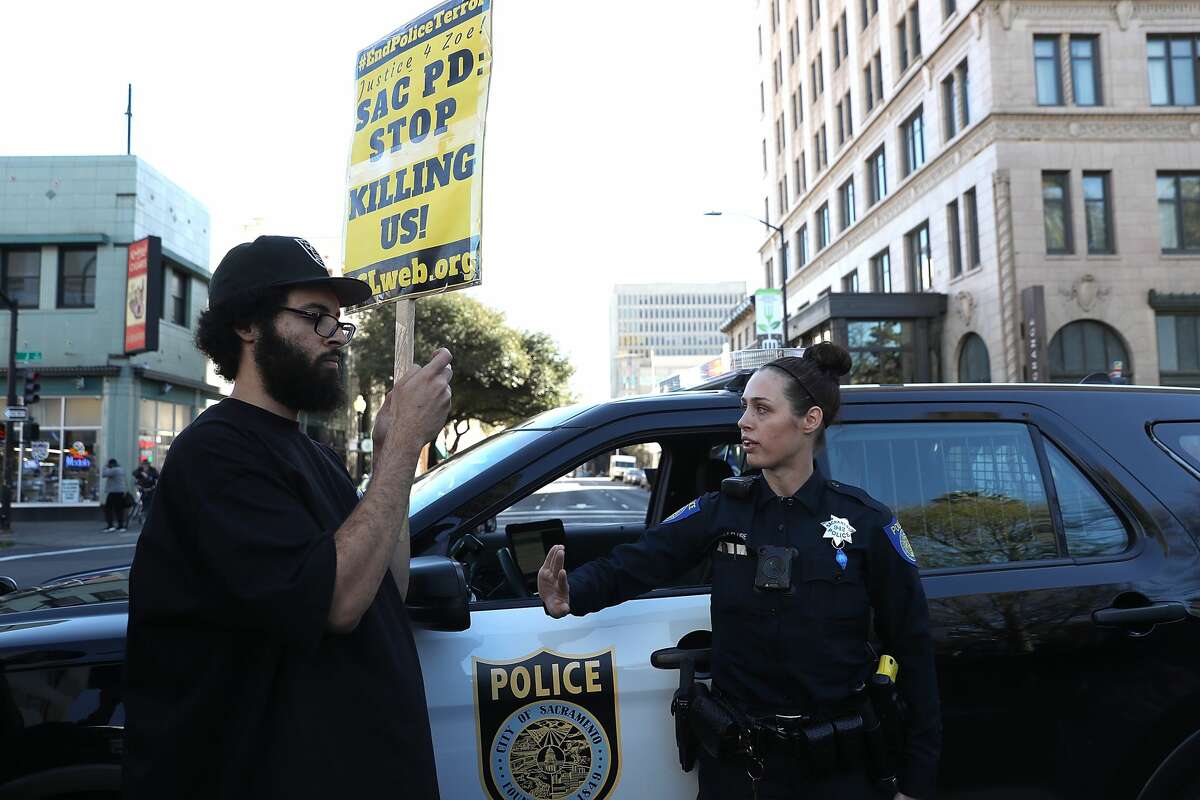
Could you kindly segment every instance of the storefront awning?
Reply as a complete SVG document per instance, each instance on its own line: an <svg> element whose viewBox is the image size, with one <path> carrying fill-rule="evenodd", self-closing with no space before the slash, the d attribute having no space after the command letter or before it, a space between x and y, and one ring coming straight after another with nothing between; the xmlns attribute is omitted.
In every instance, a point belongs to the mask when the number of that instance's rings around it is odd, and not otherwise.
<svg viewBox="0 0 1200 800"><path fill-rule="evenodd" d="M41 377L115 377L120 375L121 367L114 365L75 366L54 367L44 366L37 364L28 364L17 368L22 369L28 368L38 372ZM0 367L0 377L7 376L7 366Z"/></svg>
<svg viewBox="0 0 1200 800"><path fill-rule="evenodd" d="M200 391L215 397L221 397L219 388L204 382L163 372L148 369L144 367L134 366L133 371L136 377Z"/></svg>
<svg viewBox="0 0 1200 800"><path fill-rule="evenodd" d="M905 319L938 318L946 313L948 302L946 294L923 292L919 293L832 293L822 296L815 302L790 315L789 338L804 334L834 319Z"/></svg>

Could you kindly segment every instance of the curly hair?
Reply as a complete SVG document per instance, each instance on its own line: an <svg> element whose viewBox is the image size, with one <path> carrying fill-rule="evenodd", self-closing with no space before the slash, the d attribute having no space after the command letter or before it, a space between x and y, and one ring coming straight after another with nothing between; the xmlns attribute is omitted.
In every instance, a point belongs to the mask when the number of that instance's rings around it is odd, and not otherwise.
<svg viewBox="0 0 1200 800"><path fill-rule="evenodd" d="M194 342L199 350L212 360L219 375L229 381L236 380L242 349L242 340L237 334L237 329L271 322L278 313L279 306L285 303L289 289L284 287L275 287L260 290L236 297L218 306L209 308L201 313L198 319Z"/></svg>

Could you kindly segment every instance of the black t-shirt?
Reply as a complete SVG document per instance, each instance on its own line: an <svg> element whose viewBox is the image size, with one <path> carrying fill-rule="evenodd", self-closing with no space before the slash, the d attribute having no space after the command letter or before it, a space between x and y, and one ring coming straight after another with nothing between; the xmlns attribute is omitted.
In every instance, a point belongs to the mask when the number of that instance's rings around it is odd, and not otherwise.
<svg viewBox="0 0 1200 800"><path fill-rule="evenodd" d="M127 654L125 792L132 798L437 797L437 785L424 688L408 615L389 571L355 631L342 636L326 630L336 571L334 533L355 508L358 493L334 451L312 441L293 421L231 398L207 410L175 439L162 473L155 501L139 541L132 570Z"/></svg>

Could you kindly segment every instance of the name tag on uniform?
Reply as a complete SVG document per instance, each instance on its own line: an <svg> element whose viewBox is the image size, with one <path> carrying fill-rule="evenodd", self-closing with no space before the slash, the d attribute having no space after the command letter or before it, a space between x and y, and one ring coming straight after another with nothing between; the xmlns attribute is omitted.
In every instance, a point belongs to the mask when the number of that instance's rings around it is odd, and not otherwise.
<svg viewBox="0 0 1200 800"><path fill-rule="evenodd" d="M745 542L748 538L747 533L736 531L725 531L716 543L716 551L736 556L747 556L750 554Z"/></svg>

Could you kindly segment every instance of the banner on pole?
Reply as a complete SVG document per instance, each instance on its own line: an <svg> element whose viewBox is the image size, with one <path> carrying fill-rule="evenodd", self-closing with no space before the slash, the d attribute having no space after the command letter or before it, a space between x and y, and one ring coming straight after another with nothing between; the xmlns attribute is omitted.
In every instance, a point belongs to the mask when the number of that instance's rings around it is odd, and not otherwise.
<svg viewBox="0 0 1200 800"><path fill-rule="evenodd" d="M362 280L372 288L372 298L349 310L359 310L397 299L463 288L481 283L480 250L483 140L491 65L491 0L456 0L441 4L361 51L357 56L355 122L348 172L348 195L344 220L344 275Z"/></svg>
<svg viewBox="0 0 1200 800"><path fill-rule="evenodd" d="M782 307L782 291L778 289L760 289L755 292L754 298L755 302L756 335L760 337L777 337L782 338L782 322L783 318Z"/></svg>

